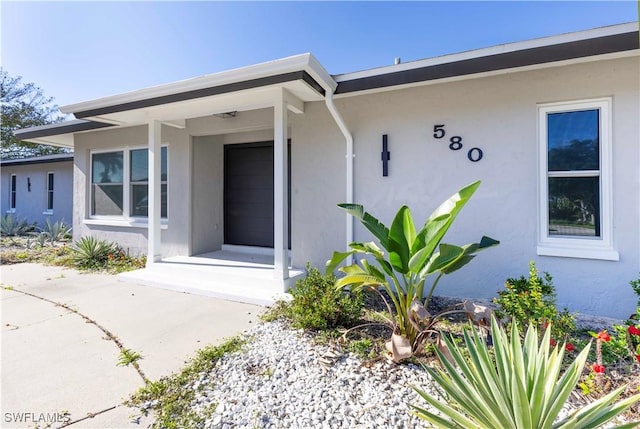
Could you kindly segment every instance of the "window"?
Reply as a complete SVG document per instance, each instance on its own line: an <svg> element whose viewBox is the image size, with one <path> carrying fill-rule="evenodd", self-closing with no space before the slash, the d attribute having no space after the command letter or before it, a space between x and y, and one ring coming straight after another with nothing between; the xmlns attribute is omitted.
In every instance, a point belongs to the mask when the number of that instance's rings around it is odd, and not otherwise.
<svg viewBox="0 0 640 429"><path fill-rule="evenodd" d="M123 213L123 190L124 178L123 174L124 156L124 151L115 151L117 152L94 153L92 156L92 166L91 215L117 215L121 216Z"/></svg>
<svg viewBox="0 0 640 429"><path fill-rule="evenodd" d="M148 149L137 149L130 152L130 196L131 200L130 209L130 215L133 217L148 217ZM167 148L162 146L161 151L161 217L167 218Z"/></svg>
<svg viewBox="0 0 640 429"><path fill-rule="evenodd" d="M9 207L11 211L15 211L16 207L17 182L17 177L15 174L11 174L10 179L10 203Z"/></svg>
<svg viewBox="0 0 640 429"><path fill-rule="evenodd" d="M610 98L579 102L546 104L539 106L540 170L540 232L538 254L545 255L618 260L618 254L612 249L610 162L611 139L610 130Z"/></svg>
<svg viewBox="0 0 640 429"><path fill-rule="evenodd" d="M54 173L52 172L48 172L47 175L47 211L53 211L54 205Z"/></svg>
<svg viewBox="0 0 640 429"><path fill-rule="evenodd" d="M92 154L92 175L91 216L114 216L134 218L148 216L148 149L133 149L110 152L97 152ZM167 218L167 147L161 147L161 217Z"/></svg>

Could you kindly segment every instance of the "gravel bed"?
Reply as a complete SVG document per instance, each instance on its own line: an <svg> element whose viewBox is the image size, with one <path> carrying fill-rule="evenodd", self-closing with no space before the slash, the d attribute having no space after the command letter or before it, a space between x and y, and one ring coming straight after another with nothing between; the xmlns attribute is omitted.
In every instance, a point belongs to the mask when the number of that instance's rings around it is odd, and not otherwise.
<svg viewBox="0 0 640 429"><path fill-rule="evenodd" d="M194 387L200 390L191 408L199 413L212 404L216 404L215 412L206 420L205 428L217 428L419 428L426 427L425 423L410 413L409 403L425 406L424 402L410 386L414 385L430 391L430 377L417 365L397 365L382 361L366 366L354 355L316 344L301 331L290 330L284 323L279 321L261 324L244 334L252 338L240 353L233 353L222 358L211 373L203 375Z"/></svg>

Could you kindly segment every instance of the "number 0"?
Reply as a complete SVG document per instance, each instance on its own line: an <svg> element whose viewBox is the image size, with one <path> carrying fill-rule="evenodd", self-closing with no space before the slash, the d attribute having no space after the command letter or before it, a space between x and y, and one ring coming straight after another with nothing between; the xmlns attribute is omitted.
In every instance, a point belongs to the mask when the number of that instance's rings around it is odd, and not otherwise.
<svg viewBox="0 0 640 429"><path fill-rule="evenodd" d="M469 160L472 162L477 162L481 160L483 156L483 152L480 148L474 147L469 150L467 155Z"/></svg>

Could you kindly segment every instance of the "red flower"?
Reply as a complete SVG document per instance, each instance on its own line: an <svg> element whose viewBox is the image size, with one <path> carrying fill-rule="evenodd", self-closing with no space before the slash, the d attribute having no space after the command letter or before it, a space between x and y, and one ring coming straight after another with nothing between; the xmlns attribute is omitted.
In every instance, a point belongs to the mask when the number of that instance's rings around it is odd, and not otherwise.
<svg viewBox="0 0 640 429"><path fill-rule="evenodd" d="M566 351L569 352L573 351L575 350L575 346L571 343L567 343L565 347Z"/></svg>
<svg viewBox="0 0 640 429"><path fill-rule="evenodd" d="M550 340L550 344L552 347L556 345L556 341L552 338Z"/></svg>
<svg viewBox="0 0 640 429"><path fill-rule="evenodd" d="M628 329L628 333L631 335L635 335L640 336L640 329L633 325L630 325Z"/></svg>
<svg viewBox="0 0 640 429"><path fill-rule="evenodd" d="M599 332L597 336L597 339L605 342L609 342L611 338L610 337L606 330L602 330L604 331Z"/></svg>
<svg viewBox="0 0 640 429"><path fill-rule="evenodd" d="M637 355L635 356L637 361L640 363L640 355Z"/></svg>
<svg viewBox="0 0 640 429"><path fill-rule="evenodd" d="M592 371L597 374L603 373L605 372L605 368L603 365L593 364L591 367Z"/></svg>

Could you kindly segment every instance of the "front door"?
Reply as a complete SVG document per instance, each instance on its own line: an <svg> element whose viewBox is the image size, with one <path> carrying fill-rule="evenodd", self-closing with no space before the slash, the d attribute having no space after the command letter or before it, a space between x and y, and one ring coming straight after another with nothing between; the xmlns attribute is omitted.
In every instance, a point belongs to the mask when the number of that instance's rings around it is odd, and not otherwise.
<svg viewBox="0 0 640 429"><path fill-rule="evenodd" d="M224 240L225 244L265 247L274 248L274 178L273 173L274 165L273 142L226 145L224 149ZM289 205L289 220L290 218L290 203Z"/></svg>

